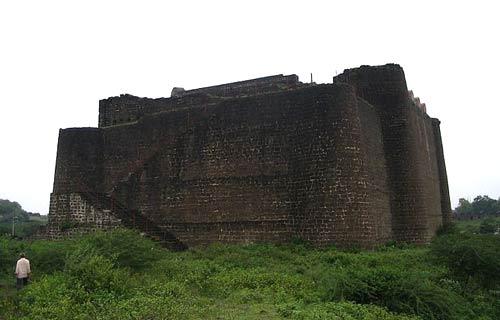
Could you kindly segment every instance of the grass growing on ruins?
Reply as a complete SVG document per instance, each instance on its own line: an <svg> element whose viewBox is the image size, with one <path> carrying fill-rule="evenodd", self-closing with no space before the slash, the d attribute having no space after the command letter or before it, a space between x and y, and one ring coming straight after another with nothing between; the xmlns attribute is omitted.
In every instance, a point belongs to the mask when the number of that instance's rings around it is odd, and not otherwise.
<svg viewBox="0 0 500 320"><path fill-rule="evenodd" d="M119 230L112 233L97 233L80 239L60 241L35 241L31 243L0 238L0 319L395 319L500 319L499 285L500 255L500 238L496 235L484 235L468 233L456 229L438 237L430 247L385 246L373 251L348 252L330 248L318 250L304 244L276 245L215 245L176 253L167 251L131 231ZM12 269L19 251L25 251L31 260L34 274L31 285L17 293L13 287Z"/></svg>

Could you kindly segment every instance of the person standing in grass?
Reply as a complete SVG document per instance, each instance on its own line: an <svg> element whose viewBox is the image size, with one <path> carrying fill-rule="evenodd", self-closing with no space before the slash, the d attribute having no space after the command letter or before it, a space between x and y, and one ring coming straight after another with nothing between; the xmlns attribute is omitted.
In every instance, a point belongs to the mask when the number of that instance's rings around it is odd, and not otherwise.
<svg viewBox="0 0 500 320"><path fill-rule="evenodd" d="M17 281L16 287L19 290L28 284L28 280L31 273L30 264L29 260L27 259L26 258L24 253L20 253L20 259L17 261L15 273Z"/></svg>

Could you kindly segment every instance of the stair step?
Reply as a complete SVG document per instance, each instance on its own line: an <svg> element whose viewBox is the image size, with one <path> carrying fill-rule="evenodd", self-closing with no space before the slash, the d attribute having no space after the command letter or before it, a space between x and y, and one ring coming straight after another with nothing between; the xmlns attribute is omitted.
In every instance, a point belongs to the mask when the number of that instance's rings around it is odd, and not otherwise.
<svg viewBox="0 0 500 320"><path fill-rule="evenodd" d="M107 195L89 192L81 193L87 201L95 208L101 210L105 213L112 214L122 222L124 226L138 230L147 237L157 242L162 246L172 250L184 250L188 248L177 239L174 235L158 226L158 225L146 217L135 211L131 211Z"/></svg>

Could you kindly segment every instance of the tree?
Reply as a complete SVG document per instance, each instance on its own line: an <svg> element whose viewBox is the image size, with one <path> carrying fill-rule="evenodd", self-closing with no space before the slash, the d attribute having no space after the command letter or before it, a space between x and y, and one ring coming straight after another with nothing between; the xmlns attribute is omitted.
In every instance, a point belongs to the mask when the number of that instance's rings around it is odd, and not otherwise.
<svg viewBox="0 0 500 320"><path fill-rule="evenodd" d="M0 221L11 220L14 216L19 219L24 221L29 219L29 213L23 210L20 204L16 202L12 202L8 200L6 200L0 199Z"/></svg>
<svg viewBox="0 0 500 320"><path fill-rule="evenodd" d="M497 200L493 199L486 195L480 195L475 197L472 203L466 199L462 198L459 199L459 205L455 209L457 215L468 215L472 214L482 216L489 216L500 212L500 199Z"/></svg>
<svg viewBox="0 0 500 320"><path fill-rule="evenodd" d="M483 215L487 215L496 213L497 205L497 200L493 199L486 195L482 195L484 196L477 196L474 200L472 204L472 208L474 213L480 214Z"/></svg>
<svg viewBox="0 0 500 320"><path fill-rule="evenodd" d="M460 198L459 200L459 204L456 208L455 211L456 209L457 214L461 215L465 214L469 214L472 213L473 209L472 205L468 200L464 198Z"/></svg>

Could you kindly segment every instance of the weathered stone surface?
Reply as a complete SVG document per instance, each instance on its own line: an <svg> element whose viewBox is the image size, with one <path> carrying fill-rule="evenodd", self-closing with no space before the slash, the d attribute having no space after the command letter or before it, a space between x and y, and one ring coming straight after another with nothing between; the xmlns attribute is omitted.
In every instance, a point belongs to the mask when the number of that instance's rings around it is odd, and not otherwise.
<svg viewBox="0 0 500 320"><path fill-rule="evenodd" d="M420 243L429 241L439 226L449 221L451 210L438 120L428 117L421 103L408 92L403 71L397 64L348 70L335 78L333 84L320 85L299 83L297 76L276 76L180 92L173 98L150 99L125 95L99 101L99 128L77 128L61 130L60 135L49 226L52 235L56 236L62 221L83 221L88 226L107 229L121 223L141 230L177 248L214 242L243 243L261 241L285 242L297 237L319 245L360 246L369 247L392 240ZM72 208L65 200L79 194L82 207L93 207L95 211Z"/></svg>

